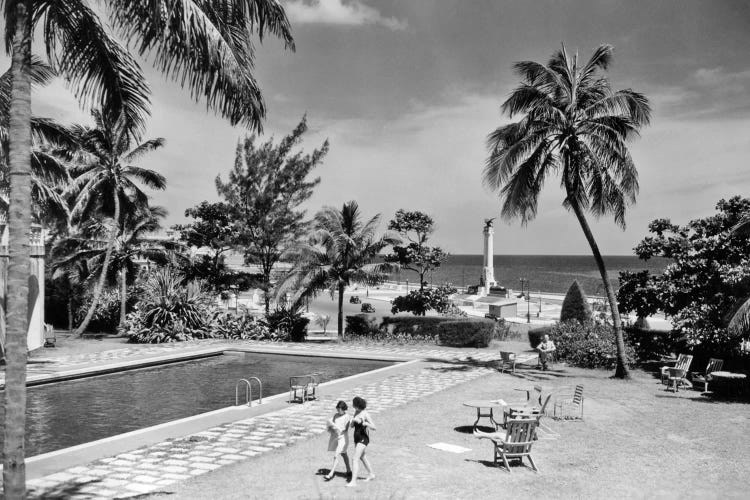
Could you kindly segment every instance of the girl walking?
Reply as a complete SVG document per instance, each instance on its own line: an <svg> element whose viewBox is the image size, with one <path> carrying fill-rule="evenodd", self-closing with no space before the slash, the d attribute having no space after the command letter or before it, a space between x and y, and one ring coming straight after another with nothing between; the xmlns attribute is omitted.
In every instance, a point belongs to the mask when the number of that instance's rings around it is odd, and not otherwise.
<svg viewBox="0 0 750 500"><path fill-rule="evenodd" d="M327 424L330 435L328 450L334 453L333 464L329 474L324 478L330 481L334 476L340 455L346 468L347 476L351 474L350 466L347 452L349 444L349 438L348 431L350 426L351 418L347 412L348 406L344 401L339 401L336 406L336 413L328 420Z"/></svg>
<svg viewBox="0 0 750 500"><path fill-rule="evenodd" d="M357 483L360 459L368 473L368 477L363 480L368 481L375 479L375 474L374 474L370 463L366 456L366 450L370 440L369 431L376 429L374 422L366 409L367 404L365 400L359 397L355 397L352 403L355 410L355 414L352 420L354 431L353 435L355 447L352 478L346 487L355 487Z"/></svg>

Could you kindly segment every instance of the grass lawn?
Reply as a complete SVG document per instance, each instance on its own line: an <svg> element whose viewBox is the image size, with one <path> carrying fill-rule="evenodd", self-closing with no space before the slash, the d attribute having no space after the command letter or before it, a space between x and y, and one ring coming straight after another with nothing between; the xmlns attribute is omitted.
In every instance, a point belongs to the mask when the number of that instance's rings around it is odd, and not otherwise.
<svg viewBox="0 0 750 500"><path fill-rule="evenodd" d="M378 477L374 482L360 482L356 489L346 488L343 474L326 483L322 476L330 465L330 454L326 452L327 434L226 467L167 488L169 494L155 495L151 498L386 498L551 498L748 498L750 404L713 402L693 391L669 393L649 374L634 371L634 380L623 382L609 379L606 372L567 368L557 364L551 372L523 371L515 375L495 373L374 416L378 429L372 432L368 454ZM490 441L475 439L470 432L475 410L460 405L465 400L501 398L517 402L520 394L512 389L529 387L538 380L547 390L581 383L585 388L585 421L556 421L546 417L542 422L559 435L548 434L534 445L533 456L540 472L516 466L511 474L493 465ZM426 447L439 441L472 449L462 454L455 454ZM443 365L445 369L468 369L462 365Z"/></svg>

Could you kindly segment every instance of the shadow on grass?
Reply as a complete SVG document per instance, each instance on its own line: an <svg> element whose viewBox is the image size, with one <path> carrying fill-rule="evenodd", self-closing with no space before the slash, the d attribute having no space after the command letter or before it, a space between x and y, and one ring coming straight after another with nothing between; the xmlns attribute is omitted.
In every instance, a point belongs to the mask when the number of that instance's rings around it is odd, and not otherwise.
<svg viewBox="0 0 750 500"><path fill-rule="evenodd" d="M69 481L52 487L44 488L32 488L28 490L26 499L63 500L78 496L83 498L94 497L97 495L93 492L89 491L89 487L96 486L103 481L101 479L96 479L89 481ZM160 490L147 493L127 496L128 499L142 499L156 494L173 495L174 492ZM123 497L112 497L116 500Z"/></svg>
<svg viewBox="0 0 750 500"><path fill-rule="evenodd" d="M465 425L461 426L454 427L454 431L464 434L473 434L474 426L470 425ZM478 425L476 428L481 431L486 433L497 432L493 427L489 426Z"/></svg>
<svg viewBox="0 0 750 500"><path fill-rule="evenodd" d="M466 462L470 462L477 463L489 468L495 468L507 473L508 471L504 469L501 465L489 460L485 460L465 459ZM519 459L514 458L508 460L510 467L515 470L522 469L526 469L532 472L534 472L533 470Z"/></svg>

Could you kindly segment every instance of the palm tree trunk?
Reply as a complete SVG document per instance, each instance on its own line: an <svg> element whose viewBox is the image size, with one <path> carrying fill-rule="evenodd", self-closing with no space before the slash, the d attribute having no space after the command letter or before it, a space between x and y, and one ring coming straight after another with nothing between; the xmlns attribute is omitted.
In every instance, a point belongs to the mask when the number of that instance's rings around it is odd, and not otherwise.
<svg viewBox="0 0 750 500"><path fill-rule="evenodd" d="M84 319L75 332L76 335L82 335L86 330L97 308L101 294L103 290L115 243L119 231L120 207L119 193L115 189L114 198L114 226L111 231L109 240L107 246L104 260L99 278L94 290L91 304Z"/></svg>
<svg viewBox="0 0 750 500"><path fill-rule="evenodd" d="M343 314L344 292L345 287L343 282L339 282L338 287L338 316L337 320L338 338L339 342L342 342L344 340L343 331Z"/></svg>
<svg viewBox="0 0 750 500"><path fill-rule="evenodd" d="M587 240L590 246L595 260L601 276L611 310L616 339L617 359L615 378L629 379L630 377L627 367L627 362L625 356L625 349L622 325L614 290L609 280L607 271L602 257L589 225L582 210L575 201L571 201L571 205ZM569 196L568 201L573 200Z"/></svg>
<svg viewBox="0 0 750 500"><path fill-rule="evenodd" d="M74 328L73 311L73 301L72 297L68 297L67 303L68 325L68 332L72 332Z"/></svg>
<svg viewBox="0 0 750 500"><path fill-rule="evenodd" d="M24 445L26 402L26 373L29 306L28 302L30 273L31 195L31 127L30 123L31 109L30 61L31 53L31 22L30 1L19 1L16 5L16 24L12 40L12 61L11 68L12 82L9 129L10 204L9 217L9 259L7 283L6 350L3 482L5 499L21 499L25 497L25 454Z"/></svg>
<svg viewBox="0 0 750 500"><path fill-rule="evenodd" d="M124 264L120 271L120 317L119 326L122 327L125 325L126 317L127 295L127 286L126 282L127 276L127 270Z"/></svg>

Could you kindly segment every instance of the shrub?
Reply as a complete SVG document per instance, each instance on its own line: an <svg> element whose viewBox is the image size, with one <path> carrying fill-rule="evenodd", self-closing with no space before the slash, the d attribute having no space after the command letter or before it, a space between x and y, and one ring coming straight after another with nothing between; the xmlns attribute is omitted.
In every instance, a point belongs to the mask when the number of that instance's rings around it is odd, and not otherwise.
<svg viewBox="0 0 750 500"><path fill-rule="evenodd" d="M452 318L431 316L427 317L415 316L417 317L384 317L380 327L392 334L399 335L414 335L432 338L436 338L438 334L438 329L439 325L447 321L455 321Z"/></svg>
<svg viewBox="0 0 750 500"><path fill-rule="evenodd" d="M119 323L120 315L120 295L118 290L114 289L104 289L101 294L99 301L88 327L88 331L105 332L115 332ZM92 301L92 294L87 294L75 313L75 323L80 324L87 313Z"/></svg>
<svg viewBox="0 0 750 500"><path fill-rule="evenodd" d="M572 366L584 368L594 368L609 367L615 362L617 354L616 350L614 329L609 325L600 324L590 321L582 324L577 321L559 322L549 329L549 334L556 346L558 359L565 361ZM626 360L629 366L635 363L635 350L627 341L625 347Z"/></svg>
<svg viewBox="0 0 750 500"><path fill-rule="evenodd" d="M362 314L355 314L357 315L346 316L345 320L346 324L345 329L345 335L352 337L368 336L379 333L379 329L375 318Z"/></svg>
<svg viewBox="0 0 750 500"><path fill-rule="evenodd" d="M592 312L591 307L583 290L577 280L574 280L567 292L563 302L559 321L564 322L574 320L584 323L591 321L592 317Z"/></svg>
<svg viewBox="0 0 750 500"><path fill-rule="evenodd" d="M487 347L494 336L496 327L495 321L482 319L480 320L461 320L445 321L438 326L438 337L441 344L444 345L458 347Z"/></svg>
<svg viewBox="0 0 750 500"><path fill-rule="evenodd" d="M276 334L271 332L269 328L260 321L255 321L251 316L238 316L228 313L221 312L215 315L210 327L211 337L232 339L239 340L268 340L275 341L280 340Z"/></svg>
<svg viewBox="0 0 750 500"><path fill-rule="evenodd" d="M297 309L279 307L274 311L269 313L266 317L266 321L268 328L282 340L289 340L295 342L303 342L306 336L309 319L303 316L301 312Z"/></svg>
<svg viewBox="0 0 750 500"><path fill-rule="evenodd" d="M457 289L450 284L446 284L435 288L427 288L420 290L414 290L403 296L399 296L393 299L391 313L396 314L399 312L411 312L415 315L420 316L424 316L426 312L433 309L439 313L444 313L450 310L453 305L449 298L453 294L457 293Z"/></svg>

